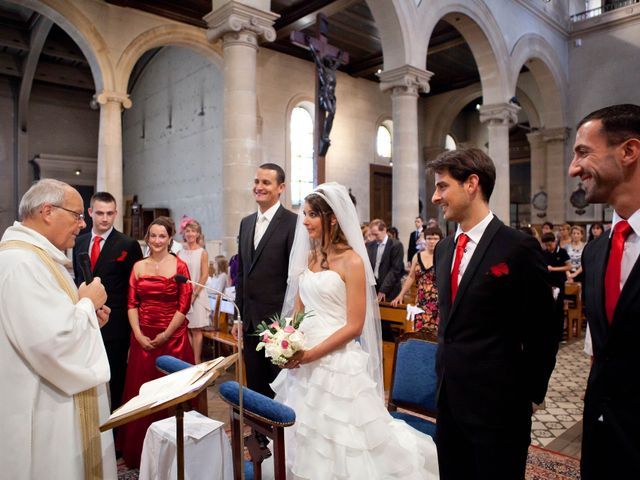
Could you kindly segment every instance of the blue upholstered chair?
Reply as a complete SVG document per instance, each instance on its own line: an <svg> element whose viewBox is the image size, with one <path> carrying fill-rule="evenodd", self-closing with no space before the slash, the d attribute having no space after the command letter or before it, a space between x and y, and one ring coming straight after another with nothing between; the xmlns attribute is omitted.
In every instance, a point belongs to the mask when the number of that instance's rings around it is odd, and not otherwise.
<svg viewBox="0 0 640 480"><path fill-rule="evenodd" d="M249 426L254 430L272 439L274 466L274 480L286 480L284 427L295 424L295 412L289 407L261 394L247 388L243 387L244 424ZM234 381L229 381L220 385L220 396L231 406L232 440L232 447L234 459L234 465L240 465L243 457L240 448L240 439L239 384ZM244 462L245 468L245 480L261 479L261 465L263 458L256 455L250 450L253 460ZM240 479L240 472L236 468L234 474L236 480Z"/></svg>
<svg viewBox="0 0 640 480"><path fill-rule="evenodd" d="M435 419L436 415L436 399L437 379L435 369L435 362L437 346L434 338L425 332L420 331L402 334L396 341L396 348L394 360L391 387L389 394L388 409L391 415L395 418L403 420L416 429L433 437L435 436L435 421L423 418L425 416ZM412 412L413 413L399 412L398 408Z"/></svg>

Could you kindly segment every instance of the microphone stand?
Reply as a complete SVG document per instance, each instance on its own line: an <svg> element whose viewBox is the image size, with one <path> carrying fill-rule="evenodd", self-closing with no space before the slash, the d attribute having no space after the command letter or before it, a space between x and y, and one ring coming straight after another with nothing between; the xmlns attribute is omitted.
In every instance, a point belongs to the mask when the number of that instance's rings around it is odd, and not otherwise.
<svg viewBox="0 0 640 480"><path fill-rule="evenodd" d="M238 404L239 408L240 438L240 465L238 465L241 480L245 479L244 468L244 419L243 396L243 338L244 330L240 312L235 300L223 292L203 284L193 281L182 275L175 275L174 280L178 283L190 283L217 294L223 299L227 300L232 304L237 315L237 328L239 332L237 339L238 343L238 367L237 371L239 390L239 400Z"/></svg>

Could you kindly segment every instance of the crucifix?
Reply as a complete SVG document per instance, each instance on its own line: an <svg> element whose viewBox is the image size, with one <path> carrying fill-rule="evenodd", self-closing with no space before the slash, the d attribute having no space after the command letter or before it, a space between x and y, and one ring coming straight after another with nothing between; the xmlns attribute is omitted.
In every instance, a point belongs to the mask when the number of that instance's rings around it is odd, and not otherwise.
<svg viewBox="0 0 640 480"><path fill-rule="evenodd" d="M330 145L330 134L336 110L336 72L339 67L349 62L349 57L348 53L334 46L329 44L327 36L328 32L328 21L326 15L318 14L316 18L316 36L312 37L300 31L291 32L290 38L293 44L309 50L316 65L316 88L314 130L314 183L317 185L325 182L325 157Z"/></svg>

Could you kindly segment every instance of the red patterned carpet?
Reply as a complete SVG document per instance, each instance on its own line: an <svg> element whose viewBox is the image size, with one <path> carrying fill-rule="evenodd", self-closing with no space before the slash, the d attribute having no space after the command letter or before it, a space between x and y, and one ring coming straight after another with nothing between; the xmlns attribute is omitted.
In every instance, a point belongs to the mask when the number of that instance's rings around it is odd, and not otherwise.
<svg viewBox="0 0 640 480"><path fill-rule="evenodd" d="M535 446L531 446L529 450L529 455L527 463L526 480L579 480L579 460L562 454L557 453ZM128 470L123 463L119 463L118 468L118 480L138 480L138 470Z"/></svg>
<svg viewBox="0 0 640 480"><path fill-rule="evenodd" d="M527 461L526 480L580 480L580 463L578 459L544 449L540 447L532 446L529 449L529 455Z"/></svg>

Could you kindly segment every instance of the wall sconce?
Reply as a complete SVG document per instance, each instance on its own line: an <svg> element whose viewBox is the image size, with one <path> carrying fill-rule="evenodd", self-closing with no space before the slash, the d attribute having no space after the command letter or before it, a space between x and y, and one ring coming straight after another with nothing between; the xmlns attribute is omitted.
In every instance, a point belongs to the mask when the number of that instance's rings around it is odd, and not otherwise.
<svg viewBox="0 0 640 480"><path fill-rule="evenodd" d="M76 176L80 176L82 172L83 171L79 168L75 169L74 173Z"/></svg>
<svg viewBox="0 0 640 480"><path fill-rule="evenodd" d="M570 198L570 202L572 206L576 208L575 213L582 216L585 212L585 208L589 205L586 199L586 192L583 187L580 181L576 190L571 194Z"/></svg>
<svg viewBox="0 0 640 480"><path fill-rule="evenodd" d="M540 218L546 217L546 212L548 205L548 196L541 186L540 189L532 198L531 202L534 208L540 211L536 215Z"/></svg>

